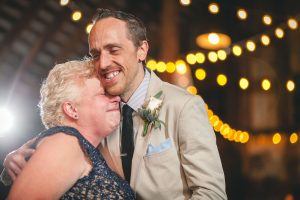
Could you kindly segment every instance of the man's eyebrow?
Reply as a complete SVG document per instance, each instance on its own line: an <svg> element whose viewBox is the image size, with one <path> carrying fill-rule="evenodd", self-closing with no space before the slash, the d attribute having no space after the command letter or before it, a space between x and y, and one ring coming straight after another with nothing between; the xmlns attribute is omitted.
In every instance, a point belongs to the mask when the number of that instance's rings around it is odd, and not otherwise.
<svg viewBox="0 0 300 200"><path fill-rule="evenodd" d="M106 49L113 48L113 47L117 47L121 48L121 45L117 43L111 43L107 44L103 47Z"/></svg>

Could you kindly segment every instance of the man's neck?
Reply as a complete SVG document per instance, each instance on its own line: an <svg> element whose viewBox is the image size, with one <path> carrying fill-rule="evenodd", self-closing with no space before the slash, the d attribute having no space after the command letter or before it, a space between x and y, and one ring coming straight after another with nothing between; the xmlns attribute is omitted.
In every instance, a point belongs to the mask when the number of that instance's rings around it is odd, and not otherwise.
<svg viewBox="0 0 300 200"><path fill-rule="evenodd" d="M146 70L143 66L143 69L141 73L143 75L138 75L135 77L136 81L135 84L132 85L135 86L129 89L132 89L124 92L124 93L120 95L121 100L125 103L127 103L137 89L139 87L143 80L145 76L145 70Z"/></svg>

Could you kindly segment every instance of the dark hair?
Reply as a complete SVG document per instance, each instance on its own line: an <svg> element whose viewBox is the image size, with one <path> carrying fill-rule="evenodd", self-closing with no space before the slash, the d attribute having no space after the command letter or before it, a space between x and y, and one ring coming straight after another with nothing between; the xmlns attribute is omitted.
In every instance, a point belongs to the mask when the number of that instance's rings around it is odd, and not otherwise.
<svg viewBox="0 0 300 200"><path fill-rule="evenodd" d="M143 23L140 19L129 13L127 13L120 11L109 10L109 9L98 8L92 20L94 24L98 21L102 19L112 17L123 21L126 22L127 27L129 32L129 39L133 42L136 47L139 47L142 43L142 41L146 40L147 42L147 38L146 29Z"/></svg>

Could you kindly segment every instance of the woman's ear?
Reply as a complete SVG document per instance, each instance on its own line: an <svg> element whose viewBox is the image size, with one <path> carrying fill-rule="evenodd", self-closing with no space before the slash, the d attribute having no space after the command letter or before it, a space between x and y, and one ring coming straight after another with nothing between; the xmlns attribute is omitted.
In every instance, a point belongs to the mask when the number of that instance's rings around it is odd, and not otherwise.
<svg viewBox="0 0 300 200"><path fill-rule="evenodd" d="M137 53L138 59L141 63L142 62L146 60L147 55L149 47L148 43L145 39L140 46L139 45Z"/></svg>
<svg viewBox="0 0 300 200"><path fill-rule="evenodd" d="M77 120L78 118L79 120L79 116L78 111L76 107L72 102L67 101L63 103L63 110L65 114L66 115L73 119Z"/></svg>

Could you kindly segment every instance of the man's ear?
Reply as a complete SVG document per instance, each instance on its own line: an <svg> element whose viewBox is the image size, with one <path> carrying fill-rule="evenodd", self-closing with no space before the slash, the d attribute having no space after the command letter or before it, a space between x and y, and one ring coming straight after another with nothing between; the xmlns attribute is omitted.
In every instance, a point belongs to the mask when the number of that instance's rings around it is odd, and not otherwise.
<svg viewBox="0 0 300 200"><path fill-rule="evenodd" d="M142 43L138 48L137 54L139 62L140 61L141 62L146 60L147 55L149 47L148 43L145 39L143 42L142 40Z"/></svg>
<svg viewBox="0 0 300 200"><path fill-rule="evenodd" d="M73 119L77 120L78 118L79 120L79 116L78 111L75 105L73 105L75 104L69 101L67 101L63 103L62 107L65 114L66 115Z"/></svg>

